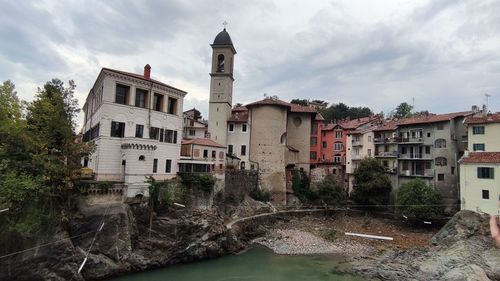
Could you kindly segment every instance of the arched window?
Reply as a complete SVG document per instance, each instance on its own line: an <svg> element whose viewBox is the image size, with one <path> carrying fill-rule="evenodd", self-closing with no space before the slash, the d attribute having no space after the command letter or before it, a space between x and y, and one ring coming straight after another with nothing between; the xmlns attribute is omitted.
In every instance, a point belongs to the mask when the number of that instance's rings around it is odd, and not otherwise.
<svg viewBox="0 0 500 281"><path fill-rule="evenodd" d="M443 157L438 157L436 158L435 159L435 165L438 166L447 166L447 159Z"/></svg>
<svg viewBox="0 0 500 281"><path fill-rule="evenodd" d="M243 160L240 164L240 169L243 170L245 169L245 163Z"/></svg>
<svg viewBox="0 0 500 281"><path fill-rule="evenodd" d="M140 155L138 160L141 161L145 161L145 156L144 155Z"/></svg>
<svg viewBox="0 0 500 281"><path fill-rule="evenodd" d="M446 148L446 140L444 139L437 139L435 142L435 147L438 148Z"/></svg>
<svg viewBox="0 0 500 281"><path fill-rule="evenodd" d="M224 55L220 54L219 54L217 58L217 72L224 72L224 59L225 61Z"/></svg>
<svg viewBox="0 0 500 281"><path fill-rule="evenodd" d="M285 144L286 142L286 137L287 137L286 133L283 133L280 138L280 142L281 144Z"/></svg>

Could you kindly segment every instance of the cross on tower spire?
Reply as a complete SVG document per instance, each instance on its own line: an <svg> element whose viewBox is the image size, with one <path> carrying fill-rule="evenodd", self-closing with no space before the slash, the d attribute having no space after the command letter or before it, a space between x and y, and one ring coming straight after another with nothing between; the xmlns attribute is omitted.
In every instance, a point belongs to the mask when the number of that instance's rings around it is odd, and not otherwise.
<svg viewBox="0 0 500 281"><path fill-rule="evenodd" d="M225 30L227 25L228 25L227 21L225 21L222 23L224 27Z"/></svg>

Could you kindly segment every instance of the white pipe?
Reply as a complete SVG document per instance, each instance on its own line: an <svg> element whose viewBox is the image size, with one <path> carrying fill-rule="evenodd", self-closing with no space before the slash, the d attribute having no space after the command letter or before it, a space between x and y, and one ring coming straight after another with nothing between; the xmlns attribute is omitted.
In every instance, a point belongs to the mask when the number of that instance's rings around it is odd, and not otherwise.
<svg viewBox="0 0 500 281"><path fill-rule="evenodd" d="M4 209L0 210L0 213L5 212L9 210L9 208Z"/></svg>
<svg viewBox="0 0 500 281"><path fill-rule="evenodd" d="M375 239L386 240L393 240L393 237L381 236L369 235L365 234L353 233L346 232L345 235L354 236L362 237L367 238Z"/></svg>
<svg viewBox="0 0 500 281"><path fill-rule="evenodd" d="M173 205L180 207L185 208L185 205L174 202Z"/></svg>
<svg viewBox="0 0 500 281"><path fill-rule="evenodd" d="M85 257L85 258L78 270L78 273L80 273L84 266L87 260L87 257Z"/></svg>

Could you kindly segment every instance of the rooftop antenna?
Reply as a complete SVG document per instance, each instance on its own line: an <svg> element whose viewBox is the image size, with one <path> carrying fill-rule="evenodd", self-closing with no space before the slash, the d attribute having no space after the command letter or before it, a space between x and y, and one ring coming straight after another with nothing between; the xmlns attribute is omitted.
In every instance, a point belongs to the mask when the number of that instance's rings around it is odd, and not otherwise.
<svg viewBox="0 0 500 281"><path fill-rule="evenodd" d="M415 99L416 98L412 97L412 107L414 110L415 103Z"/></svg>
<svg viewBox="0 0 500 281"><path fill-rule="evenodd" d="M222 23L224 27L225 30L227 25L228 25L227 21L225 21Z"/></svg>
<svg viewBox="0 0 500 281"><path fill-rule="evenodd" d="M485 95L486 99L486 108L489 108L489 99L491 96L491 95L486 93Z"/></svg>

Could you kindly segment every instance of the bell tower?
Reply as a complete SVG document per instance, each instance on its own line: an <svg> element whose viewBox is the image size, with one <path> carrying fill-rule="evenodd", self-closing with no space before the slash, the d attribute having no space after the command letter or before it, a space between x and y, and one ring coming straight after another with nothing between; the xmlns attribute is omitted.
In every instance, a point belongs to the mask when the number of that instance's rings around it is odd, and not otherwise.
<svg viewBox="0 0 500 281"><path fill-rule="evenodd" d="M229 34L225 28L215 38L211 46L213 51L212 58L210 90L209 105L209 115L208 130L210 134L210 138L220 144L227 145L227 121L231 115L233 83L234 79L233 75L234 57L236 52Z"/></svg>

